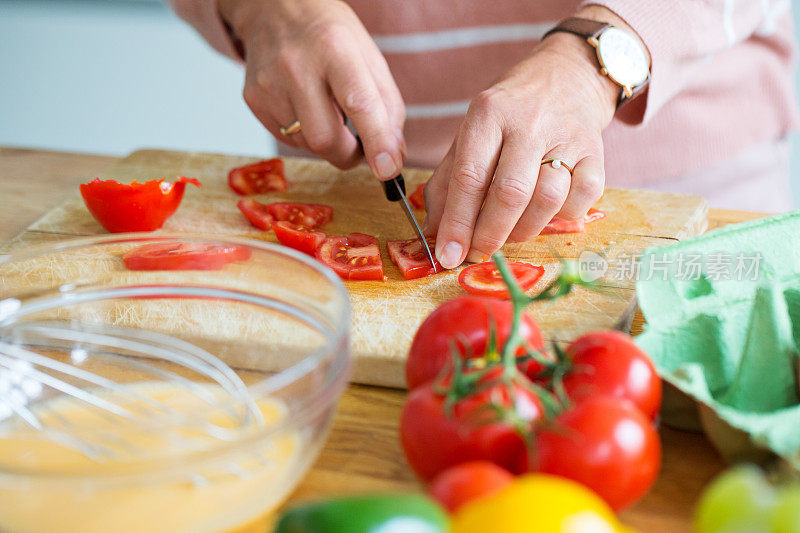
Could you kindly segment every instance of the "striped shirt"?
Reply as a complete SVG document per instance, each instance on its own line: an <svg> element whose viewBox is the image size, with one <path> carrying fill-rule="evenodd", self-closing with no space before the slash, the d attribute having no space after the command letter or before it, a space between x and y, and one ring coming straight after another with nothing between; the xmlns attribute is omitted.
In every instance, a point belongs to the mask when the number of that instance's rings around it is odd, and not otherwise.
<svg viewBox="0 0 800 533"><path fill-rule="evenodd" d="M758 164L748 165L747 176L725 162L760 156L763 147L777 145L797 126L797 106L794 95L793 71L796 52L790 0L585 0L469 0L447 1L415 0L348 0L384 55L407 106L406 137L409 166L435 167L449 148L471 98L488 87L501 74L526 57L548 29L586 4L600 4L612 10L634 28L648 47L652 58L652 77L640 113L624 122L616 118L604 131L607 184L614 186L660 188L660 184L677 183L708 196L714 206L759 210L782 210L789 207L787 194L788 178L785 161L779 171L760 172ZM219 18L214 0L171 0L178 14L192 24L219 52L237 57ZM738 194L727 192L715 203L715 191L738 184L762 192L756 197L747 189ZM695 178L704 182L706 187L692 187ZM775 198L763 192L775 190ZM718 176L713 169L725 169Z"/></svg>

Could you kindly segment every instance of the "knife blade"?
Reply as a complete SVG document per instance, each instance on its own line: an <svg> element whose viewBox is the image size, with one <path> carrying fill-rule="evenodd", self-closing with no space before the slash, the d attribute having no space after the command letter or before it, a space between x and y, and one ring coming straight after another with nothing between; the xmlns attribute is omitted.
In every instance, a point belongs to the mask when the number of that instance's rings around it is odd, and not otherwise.
<svg viewBox="0 0 800 533"><path fill-rule="evenodd" d="M435 273L437 270L434 258L427 241L421 229L407 200L405 193L405 182L401 173L395 178L381 182L387 200L394 202L399 202L404 213L422 246L430 262Z"/></svg>

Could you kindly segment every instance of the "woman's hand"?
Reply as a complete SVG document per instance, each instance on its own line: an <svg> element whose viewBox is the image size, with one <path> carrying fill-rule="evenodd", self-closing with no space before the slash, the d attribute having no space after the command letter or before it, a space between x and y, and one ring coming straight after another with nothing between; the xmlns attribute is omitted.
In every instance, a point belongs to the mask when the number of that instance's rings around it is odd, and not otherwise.
<svg viewBox="0 0 800 533"><path fill-rule="evenodd" d="M613 117L620 88L600 75L595 54L581 37L558 32L545 39L526 60L516 66L473 100L452 146L424 190L427 213L425 232L437 235L436 256L445 268L454 268L466 260L476 262L496 251L506 242L525 241L537 235L554 216L572 219L581 218L601 196L604 188L604 173L602 131ZM542 159L558 158L574 169L571 177L568 168L541 164Z"/></svg>
<svg viewBox="0 0 800 533"><path fill-rule="evenodd" d="M276 138L287 144L310 150L340 168L348 168L359 162L362 154L356 140L344 123L342 112L349 118L362 140L364 154L374 174L381 179L393 178L401 171L405 148L402 132L405 118L404 103L383 56L353 11L343 2L336 0L219 0L220 13L244 45L246 65L244 99L255 115ZM301 123L301 132L283 137L279 128L292 124L296 119Z"/></svg>

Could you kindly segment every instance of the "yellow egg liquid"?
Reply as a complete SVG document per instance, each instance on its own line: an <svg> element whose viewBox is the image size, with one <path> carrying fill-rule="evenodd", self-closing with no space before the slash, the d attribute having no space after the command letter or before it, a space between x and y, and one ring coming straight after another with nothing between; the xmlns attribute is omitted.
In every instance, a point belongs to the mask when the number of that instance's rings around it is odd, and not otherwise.
<svg viewBox="0 0 800 533"><path fill-rule="evenodd" d="M220 442L195 428L161 433L152 430L144 431L137 423L121 424L119 418L97 416L97 410L76 399L63 397L38 407L33 411L46 427L55 427L56 422L69 421L76 435L86 442L101 434L104 448L112 453L99 460L70 447L48 440L17 419L0 422L0 532L26 533L37 532L125 533L130 532L212 532L243 531L280 504L299 467L300 436L293 432L286 432L234 447L224 453L213 452ZM187 406L189 393L180 387L166 383L129 385L141 396L152 398L177 410ZM286 418L285 405L272 399L255 401L267 428ZM236 427L236 420L230 415L210 409L209 419L221 426ZM5 475L16 468L41 473L41 479L33 475ZM142 459L164 467L142 472ZM136 402L126 395L126 407L135 412ZM190 441L191 450L175 442ZM241 432L256 431L252 427L236 430ZM100 480L94 476L107 476Z"/></svg>

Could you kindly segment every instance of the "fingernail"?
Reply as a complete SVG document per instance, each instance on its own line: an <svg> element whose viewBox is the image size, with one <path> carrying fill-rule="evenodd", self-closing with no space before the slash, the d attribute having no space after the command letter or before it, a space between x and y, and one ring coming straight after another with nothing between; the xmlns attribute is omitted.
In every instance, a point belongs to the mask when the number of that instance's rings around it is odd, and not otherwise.
<svg viewBox="0 0 800 533"><path fill-rule="evenodd" d="M388 152L382 152L375 157L374 162L374 166L377 177L385 179L394 177L398 172L396 164Z"/></svg>
<svg viewBox="0 0 800 533"><path fill-rule="evenodd" d="M447 242L442 249L438 256L439 261L442 266L447 269L451 269L456 267L460 264L462 252L463 250L460 244L456 242Z"/></svg>

